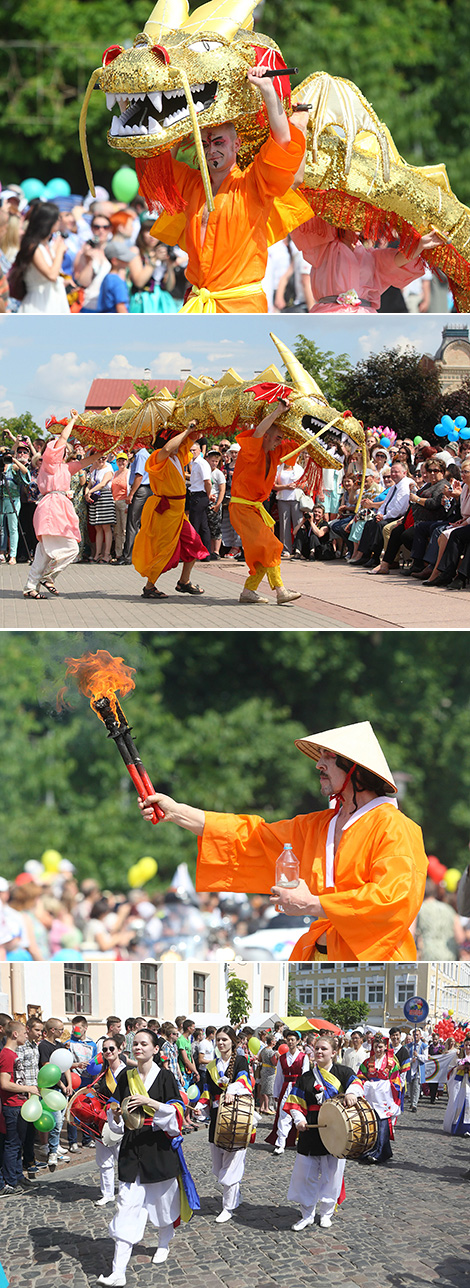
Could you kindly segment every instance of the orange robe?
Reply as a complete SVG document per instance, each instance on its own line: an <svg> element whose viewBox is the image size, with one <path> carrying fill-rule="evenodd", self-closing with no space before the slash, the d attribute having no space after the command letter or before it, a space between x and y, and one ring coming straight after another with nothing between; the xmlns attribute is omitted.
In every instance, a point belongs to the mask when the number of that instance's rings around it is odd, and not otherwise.
<svg viewBox="0 0 470 1288"><path fill-rule="evenodd" d="M158 462L158 451L152 453L145 464L153 496L148 498L143 508L140 529L135 538L132 556L133 565L140 574L155 583L170 561L177 547L184 519L186 496L184 468L191 458L190 445L186 439L175 456ZM169 506L158 511L162 501L169 501Z"/></svg>
<svg viewBox="0 0 470 1288"><path fill-rule="evenodd" d="M268 238L266 225L275 197L281 197L288 192L301 162L305 147L303 136L295 126L290 125L291 141L286 147L281 146L270 136L245 172L235 165L214 197L214 210L209 214L204 241L201 246L201 226L206 200L201 172L171 157L171 165L175 184L187 204L185 215L185 246L189 257L186 275L190 283L213 292L262 282L266 271ZM250 296L216 301L216 311L223 313L267 313L267 302L263 291L259 291ZM296 223L311 217L311 208L302 209L303 198L298 194L289 194L301 210Z"/></svg>
<svg viewBox="0 0 470 1288"><path fill-rule="evenodd" d="M326 930L327 942L327 960L411 961L416 959L416 947L409 929L422 904L427 867L421 829L397 809L393 802L382 797L359 810L344 828L334 860L334 884L326 885L327 835L334 813L331 809L268 825L261 817L206 813L204 833L198 844L199 851L196 888L202 891L218 890L268 894L275 881L275 863L286 842L291 843L300 865L300 876L320 899L326 917L314 922L295 946L290 960L309 961L314 955L316 942Z"/></svg>
<svg viewBox="0 0 470 1288"><path fill-rule="evenodd" d="M273 528L264 521L258 509L252 506L235 503L235 496L258 502L264 502L270 494L281 457L299 445L285 440L266 456L263 437L255 439L253 429L241 431L236 437L241 449L238 454L232 480L229 514L232 525L241 538L246 562L252 576L257 570L256 565L266 568L279 566L283 547L281 542L274 535Z"/></svg>

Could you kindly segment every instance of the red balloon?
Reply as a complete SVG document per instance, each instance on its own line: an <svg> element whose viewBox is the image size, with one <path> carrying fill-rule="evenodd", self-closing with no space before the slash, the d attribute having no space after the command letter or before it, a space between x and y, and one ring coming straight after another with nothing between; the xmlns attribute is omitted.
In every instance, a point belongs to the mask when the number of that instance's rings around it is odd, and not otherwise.
<svg viewBox="0 0 470 1288"><path fill-rule="evenodd" d="M443 879L447 871L447 867L441 863L437 856L433 855L428 856L428 877L438 885Z"/></svg>
<svg viewBox="0 0 470 1288"><path fill-rule="evenodd" d="M277 1049L279 1056L288 1052L289 1048L287 1043L281 1043L278 1047Z"/></svg>
<svg viewBox="0 0 470 1288"><path fill-rule="evenodd" d="M76 1071L72 1071L70 1077L71 1075L71 1081L72 1087L74 1091L78 1089L81 1084L81 1080L80 1076Z"/></svg>

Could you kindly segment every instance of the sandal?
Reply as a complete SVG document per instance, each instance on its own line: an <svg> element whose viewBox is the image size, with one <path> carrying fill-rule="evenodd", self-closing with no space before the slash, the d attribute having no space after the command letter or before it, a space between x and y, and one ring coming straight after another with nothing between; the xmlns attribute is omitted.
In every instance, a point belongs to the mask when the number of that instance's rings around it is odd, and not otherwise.
<svg viewBox="0 0 470 1288"><path fill-rule="evenodd" d="M181 593L187 593L191 595L200 595L204 594L204 590L197 585L190 582L183 583L179 580L176 585L175 589Z"/></svg>
<svg viewBox="0 0 470 1288"><path fill-rule="evenodd" d="M56 587L52 580L43 580L40 584L53 595L58 596L59 592Z"/></svg>
<svg viewBox="0 0 470 1288"><path fill-rule="evenodd" d="M47 596L38 591L34 589L28 590L23 590L23 598L29 598L35 600L47 600Z"/></svg>
<svg viewBox="0 0 470 1288"><path fill-rule="evenodd" d="M150 599L165 599L169 596L154 586L150 587L144 587L142 593L142 597Z"/></svg>

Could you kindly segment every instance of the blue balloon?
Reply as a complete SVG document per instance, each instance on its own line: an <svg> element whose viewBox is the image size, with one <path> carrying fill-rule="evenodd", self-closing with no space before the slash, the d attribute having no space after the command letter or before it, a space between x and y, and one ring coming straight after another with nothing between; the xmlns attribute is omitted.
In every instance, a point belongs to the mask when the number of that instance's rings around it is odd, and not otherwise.
<svg viewBox="0 0 470 1288"><path fill-rule="evenodd" d="M21 188L25 198L29 202L39 197L40 198L44 196L45 192L45 186L42 181L34 178L24 179L21 185Z"/></svg>
<svg viewBox="0 0 470 1288"><path fill-rule="evenodd" d="M434 431L437 437L441 438L442 437L443 438L447 436L447 432L445 428L440 424L436 426Z"/></svg>
<svg viewBox="0 0 470 1288"><path fill-rule="evenodd" d="M50 180L46 185L45 194L49 198L53 198L59 196L69 196L71 192L71 187L67 180L59 177Z"/></svg>
<svg viewBox="0 0 470 1288"><path fill-rule="evenodd" d="M460 434L460 438L463 440L468 440L470 437L470 429L466 428L467 429L461 429Z"/></svg>
<svg viewBox="0 0 470 1288"><path fill-rule="evenodd" d="M31 954L27 950L23 949L17 949L7 953L5 958L9 961L32 961Z"/></svg>
<svg viewBox="0 0 470 1288"><path fill-rule="evenodd" d="M384 448L388 450L389 450L390 446L390 440L384 437L382 437L379 441L379 445Z"/></svg>
<svg viewBox="0 0 470 1288"><path fill-rule="evenodd" d="M443 415L441 419L442 426L448 433L454 429L454 422L449 415Z"/></svg>
<svg viewBox="0 0 470 1288"><path fill-rule="evenodd" d="M466 417L462 416L455 417L455 426L460 430L464 429L467 425L467 421Z"/></svg>
<svg viewBox="0 0 470 1288"><path fill-rule="evenodd" d="M459 435L459 431L454 429L452 429L452 430L448 432L448 440L449 442L453 442L458 441Z"/></svg>
<svg viewBox="0 0 470 1288"><path fill-rule="evenodd" d="M83 960L82 955L78 950L66 949L61 949L51 956L52 961L75 962Z"/></svg>

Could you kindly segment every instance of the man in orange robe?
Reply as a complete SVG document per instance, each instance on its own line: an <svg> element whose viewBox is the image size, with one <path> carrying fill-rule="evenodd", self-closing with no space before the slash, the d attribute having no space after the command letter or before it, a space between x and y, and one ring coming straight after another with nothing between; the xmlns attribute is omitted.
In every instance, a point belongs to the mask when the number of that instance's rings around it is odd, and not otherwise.
<svg viewBox="0 0 470 1288"><path fill-rule="evenodd" d="M197 422L191 422L183 432L170 438L164 429L156 438L153 451L145 464L154 496L148 498L143 508L140 529L135 538L132 555L133 565L139 573L148 579L142 593L144 598L163 599L168 597L155 586L160 574L183 563L181 576L176 586L177 591L194 595L203 594L203 590L190 581L190 574L196 560L207 560L207 549L185 516L186 490L184 470L191 458L189 438L198 434Z"/></svg>
<svg viewBox="0 0 470 1288"><path fill-rule="evenodd" d="M270 215L276 219L277 234L280 239L291 229L311 217L311 210L300 194L289 191L303 159L305 144L301 130L289 122L271 79L265 77L266 67L251 67L247 73L247 80L258 88L266 108L271 132L250 166L242 172L236 163L240 143L234 125L230 122L201 131L214 200L214 211L208 212L201 173L166 153L174 183L186 205L184 216L184 246L189 257L186 275L193 291L181 312L267 313L267 303L262 284L266 269L268 241L267 222ZM164 214L152 230L155 236L173 244L181 236L182 220L178 215L175 223ZM144 169L140 175L142 190L146 195L146 177ZM272 210L275 198L279 202L276 215ZM151 165L148 180L151 189ZM176 231L172 238L172 225ZM286 195L286 205L281 199Z"/></svg>
<svg viewBox="0 0 470 1288"><path fill-rule="evenodd" d="M161 794L150 798L142 808L146 818L152 818L152 804L159 803L167 819L192 831L200 838L196 889L270 893L273 905L280 899L286 914L312 916L316 919L297 943L290 960L340 961L344 960L415 961L416 948L410 929L423 900L427 863L420 828L398 810L394 798L397 788L369 721L339 729L326 731L297 741L296 746L317 761L322 792L336 800L335 808L271 824L256 816L209 813L173 801ZM288 841L300 862L300 882L294 890L273 885L276 860Z"/></svg>
<svg viewBox="0 0 470 1288"><path fill-rule="evenodd" d="M258 587L265 575L271 588L275 590L278 604L286 604L300 597L299 592L289 591L283 585L280 569L280 564L283 546L274 534L274 521L263 505L271 491L281 457L296 448L296 443L283 439L282 431L276 427L275 422L288 405L287 400L280 398L276 408L261 421L257 428L244 430L236 437L240 447L232 480L231 497L229 513L232 526L241 538L249 574L238 601L243 604L268 603L267 599L258 594Z"/></svg>

